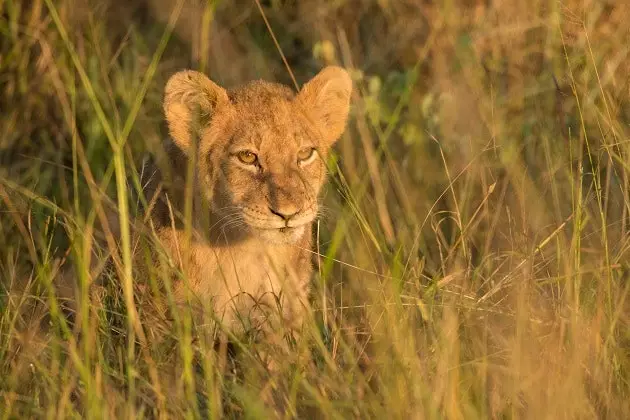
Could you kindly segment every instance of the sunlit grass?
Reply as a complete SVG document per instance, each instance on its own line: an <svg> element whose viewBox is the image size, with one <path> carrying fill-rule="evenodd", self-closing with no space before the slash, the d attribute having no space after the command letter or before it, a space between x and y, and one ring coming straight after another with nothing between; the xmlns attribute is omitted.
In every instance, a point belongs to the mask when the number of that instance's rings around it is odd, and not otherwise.
<svg viewBox="0 0 630 420"><path fill-rule="evenodd" d="M280 401L287 418L626 418L630 413L628 386L630 210L627 71L629 62L622 6L577 2L504 2L491 8L446 2L429 6L407 1L325 5L308 0L296 5L254 2L247 6L218 3L150 2L145 22L110 0L107 7L72 8L73 1L0 1L0 269L0 414L1 418L80 417L267 417L273 414L269 399ZM146 303L146 293L134 281L142 261L132 259L133 252L161 256L150 228L140 244L133 240L138 197L142 153L150 152L159 160L165 131L160 111L164 80L178 67L200 68L222 83L238 83L257 76L292 83L287 64L300 84L326 63L346 66L355 76L352 119L329 162L330 179L322 198L324 210L316 228L312 305L303 336L295 342L281 332L266 342L247 336L230 336L232 349L223 342L225 334L211 317L200 322L181 310L171 324L161 321L159 309L174 304L167 287L162 300ZM70 278L80 286L73 323L63 315L68 296L58 285ZM147 287L169 283L169 274L148 270ZM261 357L271 351L281 355L273 373L267 372ZM116 14L137 23L127 28L109 23ZM283 355L277 346L293 349Z"/></svg>

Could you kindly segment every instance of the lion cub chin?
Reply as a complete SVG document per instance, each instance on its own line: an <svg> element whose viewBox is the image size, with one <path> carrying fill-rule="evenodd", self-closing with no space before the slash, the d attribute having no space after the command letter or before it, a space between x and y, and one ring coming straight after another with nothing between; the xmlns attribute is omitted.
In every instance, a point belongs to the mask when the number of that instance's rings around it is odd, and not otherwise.
<svg viewBox="0 0 630 420"><path fill-rule="evenodd" d="M339 67L330 66L324 69L295 93L287 86L263 81L255 81L227 91L199 72L187 70L172 75L165 88L164 110L172 141L168 153L171 177L156 169L146 172L153 175L146 182L148 199L155 203L151 209L152 222L157 226L158 239L170 265L180 270L186 278L173 281L174 296L182 304L191 293L196 302L213 311L231 330L241 329L245 317L249 327L263 317L262 308L268 307L295 328L300 328L307 300L311 271L311 247L312 225L318 213L317 196L326 178L325 161L330 148L343 133L348 115L352 83L348 73ZM187 198L192 205L192 236L186 241L183 222L177 215L185 214Z"/></svg>

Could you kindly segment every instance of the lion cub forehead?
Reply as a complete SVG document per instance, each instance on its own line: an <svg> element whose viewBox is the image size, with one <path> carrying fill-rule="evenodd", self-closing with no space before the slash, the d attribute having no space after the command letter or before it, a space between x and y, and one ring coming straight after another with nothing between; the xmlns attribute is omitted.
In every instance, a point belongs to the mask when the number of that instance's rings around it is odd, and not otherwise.
<svg viewBox="0 0 630 420"><path fill-rule="evenodd" d="M261 80L257 80L245 84L236 88L228 90L228 96L233 103L237 105L246 105L269 106L275 103L285 102L289 102L293 100L295 96L294 92L287 86L280 84Z"/></svg>
<svg viewBox="0 0 630 420"><path fill-rule="evenodd" d="M237 143L252 143L258 148L280 143L286 145L293 144L299 146L311 137L309 127L294 101L295 95L291 89L284 85L263 81L254 81L228 92L229 99L236 108L237 122L237 135L235 139Z"/></svg>

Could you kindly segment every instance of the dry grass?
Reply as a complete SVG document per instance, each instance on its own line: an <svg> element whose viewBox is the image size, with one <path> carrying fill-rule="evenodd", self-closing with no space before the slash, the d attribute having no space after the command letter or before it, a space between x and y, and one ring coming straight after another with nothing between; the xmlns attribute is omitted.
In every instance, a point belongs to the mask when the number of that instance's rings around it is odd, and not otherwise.
<svg viewBox="0 0 630 420"><path fill-rule="evenodd" d="M420 1L261 1L268 27L255 2L216 2L151 0L137 2L77 0L0 0L0 414L1 418L79 417L267 417L270 413L259 397L271 389L286 408L286 417L361 418L629 418L630 315L630 185L628 8L615 1ZM130 311L133 269L128 238L118 248L112 239L121 233L108 231L107 214L113 209L131 209L138 164L146 150L159 157L165 130L160 108L163 83L174 70L187 66L205 71L226 86L260 77L292 84L277 46L300 84L326 63L339 63L357 76L352 121L330 162L331 178L324 199L326 217L318 224L312 319L305 337L271 376L265 373L255 354L266 344L238 338L239 354L231 359L213 348L212 330L191 327L184 316L159 344L137 336L158 329L157 321ZM81 315L71 327L63 316L54 284L59 268L71 271L82 286ZM99 307L86 290L109 252L118 263L105 276L128 280L104 289ZM161 373L170 365L182 365L183 376L175 381ZM37 326L49 334L31 336Z"/></svg>

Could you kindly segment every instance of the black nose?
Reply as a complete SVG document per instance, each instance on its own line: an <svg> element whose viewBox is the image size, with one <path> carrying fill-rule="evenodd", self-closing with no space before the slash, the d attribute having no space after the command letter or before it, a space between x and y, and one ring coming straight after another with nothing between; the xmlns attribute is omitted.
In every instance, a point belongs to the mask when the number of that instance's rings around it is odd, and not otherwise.
<svg viewBox="0 0 630 420"><path fill-rule="evenodd" d="M297 211L292 212L288 211L279 211L270 207L269 208L270 212L280 217L286 221L290 220L290 219L298 213Z"/></svg>

